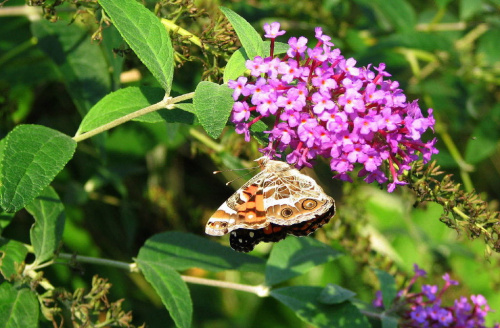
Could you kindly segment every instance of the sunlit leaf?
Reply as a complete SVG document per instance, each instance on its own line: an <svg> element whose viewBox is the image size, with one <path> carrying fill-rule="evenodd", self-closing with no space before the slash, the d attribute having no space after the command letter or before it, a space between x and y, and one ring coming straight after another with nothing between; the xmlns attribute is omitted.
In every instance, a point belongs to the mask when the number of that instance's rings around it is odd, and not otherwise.
<svg viewBox="0 0 500 328"><path fill-rule="evenodd" d="M169 95L172 84L174 63L173 52L173 48L168 33L157 17L142 4L134 0L99 0L99 2L105 10L120 33L128 44L150 71Z"/></svg>
<svg viewBox="0 0 500 328"><path fill-rule="evenodd" d="M264 56L264 50L262 38L258 32L242 17L233 11L229 9L224 7L220 7L221 10L231 23L244 49L247 58L252 59L257 56Z"/></svg>
<svg viewBox="0 0 500 328"><path fill-rule="evenodd" d="M2 207L8 212L14 212L22 208L36 197L55 177L72 157L76 147L76 142L67 135L43 126L35 125L19 125L7 135L1 167L1 178L0 191Z"/></svg>
<svg viewBox="0 0 500 328"><path fill-rule="evenodd" d="M230 115L234 101L232 97L233 90L226 85L220 85L210 82L205 81L199 83L195 91L193 102L196 114L201 124L211 138L218 138L222 132Z"/></svg>

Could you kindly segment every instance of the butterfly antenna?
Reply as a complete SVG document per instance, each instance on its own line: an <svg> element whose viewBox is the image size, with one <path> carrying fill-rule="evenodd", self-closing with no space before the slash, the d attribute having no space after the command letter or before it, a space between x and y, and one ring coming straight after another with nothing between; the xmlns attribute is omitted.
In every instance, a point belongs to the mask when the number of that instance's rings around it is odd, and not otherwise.
<svg viewBox="0 0 500 328"><path fill-rule="evenodd" d="M239 179L244 177L250 174L252 172L248 172L244 174L240 176L239 176L236 178L226 183L226 185L229 185L235 181L239 180Z"/></svg>
<svg viewBox="0 0 500 328"><path fill-rule="evenodd" d="M247 170L250 171L226 183L226 185L228 185L239 179L248 175L254 170L258 168L260 168L260 166L256 166L248 168L231 169L223 170L213 171L213 174L216 174L224 172L237 171L243 170Z"/></svg>

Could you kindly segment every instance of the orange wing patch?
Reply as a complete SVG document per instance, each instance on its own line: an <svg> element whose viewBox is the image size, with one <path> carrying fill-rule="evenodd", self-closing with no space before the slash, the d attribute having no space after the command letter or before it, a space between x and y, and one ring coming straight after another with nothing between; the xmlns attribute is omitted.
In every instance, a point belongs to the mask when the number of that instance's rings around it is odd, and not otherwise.
<svg viewBox="0 0 500 328"><path fill-rule="evenodd" d="M236 210L238 215L239 220L249 224L260 224L266 220L264 205L264 201L263 190L259 186L255 185L250 185L244 190L242 192L240 199L241 203L236 206Z"/></svg>

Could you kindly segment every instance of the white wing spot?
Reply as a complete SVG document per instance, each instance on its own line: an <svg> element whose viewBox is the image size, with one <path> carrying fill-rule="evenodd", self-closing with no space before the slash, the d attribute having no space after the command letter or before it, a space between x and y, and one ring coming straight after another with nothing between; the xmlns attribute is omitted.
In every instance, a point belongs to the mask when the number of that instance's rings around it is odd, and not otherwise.
<svg viewBox="0 0 500 328"><path fill-rule="evenodd" d="M238 242L243 243L243 240L241 239L238 240L240 241Z"/></svg>
<svg viewBox="0 0 500 328"><path fill-rule="evenodd" d="M249 233L250 238L253 238L255 234L252 232Z"/></svg>

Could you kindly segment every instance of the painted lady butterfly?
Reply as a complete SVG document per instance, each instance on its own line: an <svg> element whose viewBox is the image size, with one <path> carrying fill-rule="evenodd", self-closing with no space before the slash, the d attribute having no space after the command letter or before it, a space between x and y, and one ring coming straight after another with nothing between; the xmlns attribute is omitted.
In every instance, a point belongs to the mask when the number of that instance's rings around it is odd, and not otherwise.
<svg viewBox="0 0 500 328"><path fill-rule="evenodd" d="M301 173L291 165L280 161L269 160L266 156L256 160L261 167L261 171L246 183L223 203L206 224L206 233L210 235L219 236L230 233L230 245L234 250L242 252L250 252L258 242L274 242L284 239L289 234L300 236L305 236L311 233L328 222L335 213L335 204L334 199L327 195L317 183L312 178Z"/></svg>

